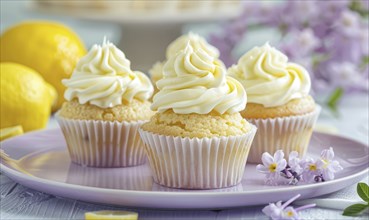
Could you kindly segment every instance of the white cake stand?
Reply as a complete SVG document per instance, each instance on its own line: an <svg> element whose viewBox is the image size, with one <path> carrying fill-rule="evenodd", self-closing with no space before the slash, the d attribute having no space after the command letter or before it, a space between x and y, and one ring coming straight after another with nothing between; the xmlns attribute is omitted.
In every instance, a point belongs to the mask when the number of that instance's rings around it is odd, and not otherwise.
<svg viewBox="0 0 369 220"><path fill-rule="evenodd" d="M120 25L122 34L118 47L123 50L126 55L131 61L132 69L146 71L150 69L155 62L164 60L165 56L165 51L168 44L182 34L182 27L186 24L197 23L195 24L229 20L238 16L241 11L241 4L236 8L234 4L227 7L218 8L218 10L200 9L183 11L161 10L157 10L141 12L128 11L110 10L87 8L57 7L42 5L33 2L30 7L33 11L37 11L42 13L57 14L92 21L116 23Z"/></svg>

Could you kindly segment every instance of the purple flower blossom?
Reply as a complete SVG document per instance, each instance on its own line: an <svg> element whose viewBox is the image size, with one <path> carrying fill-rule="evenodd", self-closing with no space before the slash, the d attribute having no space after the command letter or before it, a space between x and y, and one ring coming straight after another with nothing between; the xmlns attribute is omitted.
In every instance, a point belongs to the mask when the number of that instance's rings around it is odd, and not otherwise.
<svg viewBox="0 0 369 220"><path fill-rule="evenodd" d="M338 161L334 160L334 152L332 147L329 147L331 148L322 151L319 159L315 160L311 158L307 158L307 159L301 161L302 166L304 170L303 171L302 176L304 181L309 183L313 182L317 182L333 180L334 178L334 174L339 171L343 169L340 165Z"/></svg>
<svg viewBox="0 0 369 220"><path fill-rule="evenodd" d="M262 209L262 212L273 220L287 220L291 219L292 220L296 220L300 219L298 214L297 212L305 209L314 207L317 205L313 204L309 204L295 209L291 206L287 206L289 205L298 198L300 197L300 193L294 197L290 199L286 202L283 205L281 200L276 203L271 203L267 206Z"/></svg>
<svg viewBox="0 0 369 220"><path fill-rule="evenodd" d="M284 40L280 47L283 52L291 59L295 59L299 58L306 57L322 44L321 43L319 39L315 36L313 30L309 28L306 28L301 31L297 30L294 30L289 33L285 38L290 40Z"/></svg>
<svg viewBox="0 0 369 220"><path fill-rule="evenodd" d="M320 182L327 181L334 179L334 174L339 171L343 169L340 165L338 161L334 160L334 152L332 147L322 151L320 158L316 159L310 158L300 159L298 156L298 152L292 151L289 155L288 164L284 158L284 154L282 150L276 151L273 158L268 152L264 152L262 156L262 160L263 164L256 165L256 169L260 172L266 174L266 179L265 183L269 185L275 185L284 184L295 185L301 181L308 183Z"/></svg>
<svg viewBox="0 0 369 220"><path fill-rule="evenodd" d="M276 151L273 157L267 152L263 152L262 159L263 165L259 164L256 168L259 172L266 174L266 179L267 179L266 183L271 185L278 184L278 181L280 177L280 172L284 169L286 168L287 163L285 159L284 158L284 154L282 150L277 150L279 151Z"/></svg>
<svg viewBox="0 0 369 220"><path fill-rule="evenodd" d="M350 62L354 64L358 64L361 61L362 57L362 52L361 43L359 39L359 35L355 35L355 36L351 38L346 36L347 35L342 35L339 33L334 35L329 39L333 41L332 42L332 43L328 48L330 55L330 61L335 61L342 62L346 61Z"/></svg>
<svg viewBox="0 0 369 220"><path fill-rule="evenodd" d="M320 171L318 169L317 161L312 158L308 158L306 159L301 161L301 165L303 168L302 177L304 182L309 183L317 182L315 180L315 177L320 175Z"/></svg>
<svg viewBox="0 0 369 220"><path fill-rule="evenodd" d="M294 151L293 151L289 154L288 163L289 167L297 173L300 174L302 173L303 169L301 165L301 160L298 156L298 152Z"/></svg>
<svg viewBox="0 0 369 220"><path fill-rule="evenodd" d="M322 151L320 159L316 162L317 168L319 170L320 170L325 181L326 180L333 180L334 178L334 173L335 173L342 170L343 169L340 165L338 161L334 160L334 152L332 147L331 146L328 150L324 150Z"/></svg>
<svg viewBox="0 0 369 220"><path fill-rule="evenodd" d="M350 62L334 62L327 64L327 70L331 80L330 83L339 87L348 88L348 89L353 88L360 89L366 91L368 91L368 87L367 82L366 80L361 80L363 79L363 75L361 71L359 70L357 66Z"/></svg>
<svg viewBox="0 0 369 220"><path fill-rule="evenodd" d="M266 215L270 217L274 220L276 219L280 219L282 216L283 209L281 200L276 203L271 203L267 206L262 209L262 212Z"/></svg>
<svg viewBox="0 0 369 220"><path fill-rule="evenodd" d="M289 1L284 10L284 14L285 18L284 22L288 27L289 30L295 28L303 28L303 27L308 25L310 21L315 19L319 15L319 11L318 6L315 1Z"/></svg>
<svg viewBox="0 0 369 220"><path fill-rule="evenodd" d="M321 12L322 10L324 13L319 14L325 21L329 21L337 19L341 13L343 11L349 7L350 1L348 0L342 0L338 1L318 1L317 4Z"/></svg>
<svg viewBox="0 0 369 220"><path fill-rule="evenodd" d="M343 11L337 21L334 25L335 30L336 29L343 34L348 37L354 37L358 35L360 28L360 15L356 12L355 12L347 10L345 11Z"/></svg>
<svg viewBox="0 0 369 220"><path fill-rule="evenodd" d="M288 163L285 169L283 169L280 173L281 176L285 178L285 181L280 181L283 183L291 185L296 185L301 179L301 174L303 170L300 164L300 158L298 158L298 152L294 151L289 154L289 156Z"/></svg>

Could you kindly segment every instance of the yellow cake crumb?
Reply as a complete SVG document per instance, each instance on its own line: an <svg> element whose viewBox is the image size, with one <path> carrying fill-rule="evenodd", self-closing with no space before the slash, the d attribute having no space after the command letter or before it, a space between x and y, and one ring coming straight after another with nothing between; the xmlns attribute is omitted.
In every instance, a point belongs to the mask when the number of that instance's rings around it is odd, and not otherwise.
<svg viewBox="0 0 369 220"><path fill-rule="evenodd" d="M215 113L205 114L176 114L171 110L161 113L156 113L149 122L145 123L142 127L143 130L167 136L175 136L196 138L227 136L233 136L242 135L251 130L251 126L239 113L219 115Z"/></svg>
<svg viewBox="0 0 369 220"><path fill-rule="evenodd" d="M315 111L315 104L314 99L310 96L306 96L308 97L298 99L294 99L290 101L284 105L275 107L271 107L267 108L260 104L252 103L247 103L246 109L240 112L243 117L247 119L263 119L268 118L285 117L290 116L301 115L309 113Z"/></svg>
<svg viewBox="0 0 369 220"><path fill-rule="evenodd" d="M154 113L150 108L151 103L147 101L142 101L134 99L129 103L120 105L109 108L104 109L94 105L86 104L80 104L77 100L73 100L69 102L65 102L59 112L59 116L70 119L91 120L117 121L121 122L126 121L128 122L133 121L149 120Z"/></svg>

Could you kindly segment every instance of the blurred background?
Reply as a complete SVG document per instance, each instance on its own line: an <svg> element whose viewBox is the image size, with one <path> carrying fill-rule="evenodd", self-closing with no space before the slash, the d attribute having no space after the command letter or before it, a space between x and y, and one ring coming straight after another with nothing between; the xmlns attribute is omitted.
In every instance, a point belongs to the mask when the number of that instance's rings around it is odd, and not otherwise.
<svg viewBox="0 0 369 220"><path fill-rule="evenodd" d="M23 65L36 71L51 88L46 96L59 97L58 101L50 101L54 112L61 106L64 89L59 81L70 76L77 61L94 43L102 43L104 36L123 50L130 62L133 69L148 72L155 62L164 60L167 45L181 35L190 31L200 34L221 51L220 57L227 67L237 62L239 57L254 46L259 46L267 42L281 50L293 61L307 67L312 79L312 94L323 104L336 111L342 97L347 97L353 94L368 94L369 60L369 0L293 1L275 1L207 0L192 1L188 0L113 0L32 0L1 0L1 63L10 62ZM15 123L5 123L8 119L8 112L2 108L2 121L1 128L12 126ZM5 106L9 91L2 88L2 106ZM13 71L15 67L2 65L2 72ZM37 129L47 124L32 126L24 130ZM42 117L48 116L46 111ZM24 86L18 85L18 90Z"/></svg>
<svg viewBox="0 0 369 220"><path fill-rule="evenodd" d="M32 20L50 20L60 22L72 28L84 42L86 48L90 48L93 44L102 42L104 36L121 48L132 62L133 68L138 68L145 71L149 70L154 62L164 59L165 50L169 43L174 40L182 34L191 30L206 37L215 30L219 22L226 21L237 17L241 12L241 1L237 0L209 0L205 1L179 0L172 1L168 0L94 0L68 0L64 1L60 0L1 0L1 30L2 32L13 25L23 21Z"/></svg>

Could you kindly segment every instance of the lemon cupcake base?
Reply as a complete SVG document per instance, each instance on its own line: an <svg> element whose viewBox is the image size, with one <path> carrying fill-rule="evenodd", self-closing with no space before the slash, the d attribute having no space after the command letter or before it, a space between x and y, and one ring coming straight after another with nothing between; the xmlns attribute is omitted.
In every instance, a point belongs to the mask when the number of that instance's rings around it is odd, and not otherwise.
<svg viewBox="0 0 369 220"><path fill-rule="evenodd" d="M269 107L267 108L260 104L252 103L247 103L247 108L239 113L245 118L248 119L262 119L293 116L303 115L314 111L316 105L314 100L311 96L307 96L303 98L294 99L285 104L285 105L273 107Z"/></svg>
<svg viewBox="0 0 369 220"><path fill-rule="evenodd" d="M154 113L150 108L151 103L148 101L141 101L136 99L132 99L130 103L127 103L109 108L101 108L97 106L86 103L87 104L80 104L77 99L75 99L69 102L65 102L62 107L58 114L62 117L70 119L87 120L95 120L112 121L110 122L116 121L120 122L125 121L133 121L148 120Z"/></svg>
<svg viewBox="0 0 369 220"><path fill-rule="evenodd" d="M149 131L155 133L170 136L175 136L195 138L230 136L234 136L241 135L248 132L251 128L250 124L238 113L220 115L212 112L212 113L206 115L191 113L193 114L176 114L171 109L162 113L157 113L151 118L149 122L143 125L143 130Z"/></svg>
<svg viewBox="0 0 369 220"><path fill-rule="evenodd" d="M237 185L242 179L246 162L252 141L256 132L256 127L250 124L251 130L243 135L235 136L204 138L196 138L168 136L156 134L139 128L140 135L145 145L146 152L153 174L154 181L159 184L168 187L186 189L211 189L228 187Z"/></svg>

